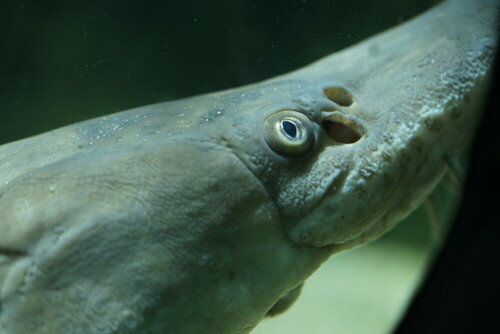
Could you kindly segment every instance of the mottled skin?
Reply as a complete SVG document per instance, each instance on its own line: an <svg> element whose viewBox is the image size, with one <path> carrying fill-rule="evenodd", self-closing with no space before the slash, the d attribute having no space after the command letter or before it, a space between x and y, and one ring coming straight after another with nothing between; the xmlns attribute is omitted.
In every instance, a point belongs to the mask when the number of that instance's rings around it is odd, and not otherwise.
<svg viewBox="0 0 500 334"><path fill-rule="evenodd" d="M139 108L70 126L0 147L0 334L205 333L248 333L281 298L297 287L331 254L361 244L388 230L422 202L446 172L445 156L457 156L470 140L479 117L480 102L495 45L498 1L453 0L410 22L322 60L303 69L259 84L222 92ZM312 122L313 145L303 155L289 156L276 153L265 141L263 122L270 114L292 109L306 115ZM362 135L355 143L337 142L321 125L324 120L335 120ZM297 295L296 290L273 309L272 313L285 309Z"/></svg>

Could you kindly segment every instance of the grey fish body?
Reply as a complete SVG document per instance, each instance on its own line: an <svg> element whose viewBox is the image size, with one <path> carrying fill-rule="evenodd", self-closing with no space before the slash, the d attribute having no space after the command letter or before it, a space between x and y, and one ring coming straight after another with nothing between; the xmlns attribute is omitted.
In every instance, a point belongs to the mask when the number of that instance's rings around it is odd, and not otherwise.
<svg viewBox="0 0 500 334"><path fill-rule="evenodd" d="M329 255L378 237L416 208L426 198L447 170L445 156L458 156L470 140L480 116L479 111L495 49L498 1L448 1L418 18L294 72L253 85L172 102L146 106L65 127L0 147L0 330L1 334L94 333L248 333L277 302L283 310L292 303L301 284Z"/></svg>

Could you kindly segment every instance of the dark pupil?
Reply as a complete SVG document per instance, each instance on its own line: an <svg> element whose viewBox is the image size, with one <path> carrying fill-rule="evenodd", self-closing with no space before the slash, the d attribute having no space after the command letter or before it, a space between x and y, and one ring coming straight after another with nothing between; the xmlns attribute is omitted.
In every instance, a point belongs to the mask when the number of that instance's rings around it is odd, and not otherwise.
<svg viewBox="0 0 500 334"><path fill-rule="evenodd" d="M296 138L297 134L297 129L296 125L293 122L285 120L283 121L282 122L282 127L285 132L288 136L292 138Z"/></svg>

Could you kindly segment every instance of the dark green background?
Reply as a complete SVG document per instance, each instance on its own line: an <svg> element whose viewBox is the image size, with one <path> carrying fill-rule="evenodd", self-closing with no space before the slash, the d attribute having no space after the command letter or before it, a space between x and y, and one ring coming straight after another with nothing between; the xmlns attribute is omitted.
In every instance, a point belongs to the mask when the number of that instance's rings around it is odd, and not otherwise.
<svg viewBox="0 0 500 334"><path fill-rule="evenodd" d="M78 121L134 107L177 98L229 88L257 81L290 71L404 21L431 6L436 0L423 0L305 1L234 0L214 1L199 0L157 1L138 0L42 1L0 0L0 144L46 131Z"/></svg>

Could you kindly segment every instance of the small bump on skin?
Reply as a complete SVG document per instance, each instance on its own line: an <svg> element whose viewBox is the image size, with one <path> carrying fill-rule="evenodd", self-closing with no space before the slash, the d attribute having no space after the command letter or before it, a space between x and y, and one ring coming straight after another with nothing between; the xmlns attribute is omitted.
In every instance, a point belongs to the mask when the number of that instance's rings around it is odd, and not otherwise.
<svg viewBox="0 0 500 334"><path fill-rule="evenodd" d="M412 160L412 158L410 154L409 154L407 149L405 149L401 154L402 159L400 159L404 162L405 166L406 164L411 162Z"/></svg>
<svg viewBox="0 0 500 334"><path fill-rule="evenodd" d="M393 136L389 134L383 134L382 137L382 139L386 144L391 145L393 144L394 140Z"/></svg>
<svg viewBox="0 0 500 334"><path fill-rule="evenodd" d="M414 137L410 142L410 147L414 149L419 152L422 152L424 147L423 141L418 137Z"/></svg>
<svg viewBox="0 0 500 334"><path fill-rule="evenodd" d="M424 122L425 127L431 132L440 132L443 127L443 123L439 120L434 118L428 117L426 117L423 122Z"/></svg>
<svg viewBox="0 0 500 334"><path fill-rule="evenodd" d="M393 184L394 182L394 180L392 176L390 175L385 174L383 175L384 185L389 186Z"/></svg>
<svg viewBox="0 0 500 334"><path fill-rule="evenodd" d="M378 174L378 171L376 165L367 161L364 161L361 168L360 169L359 173L362 178L367 180L372 178Z"/></svg>
<svg viewBox="0 0 500 334"><path fill-rule="evenodd" d="M413 171L414 169L414 174L417 175L418 175L423 168L423 164L418 164L414 166Z"/></svg>
<svg viewBox="0 0 500 334"><path fill-rule="evenodd" d="M382 158L384 162L388 163L392 161L392 157L391 154L385 152L383 153L382 154Z"/></svg>
<svg viewBox="0 0 500 334"><path fill-rule="evenodd" d="M462 114L462 109L457 106L453 107L453 108L451 112L451 115L452 119L458 119Z"/></svg>
<svg viewBox="0 0 500 334"><path fill-rule="evenodd" d="M372 152L373 153L377 152L379 149L378 144L373 143L368 145L368 150Z"/></svg>
<svg viewBox="0 0 500 334"><path fill-rule="evenodd" d="M465 95L464 93L463 99L466 104L472 103L471 102L471 95L470 93L466 93Z"/></svg>
<svg viewBox="0 0 500 334"><path fill-rule="evenodd" d="M364 197L366 193L366 189L364 187L357 185L359 186L356 186L354 190L358 197Z"/></svg>

